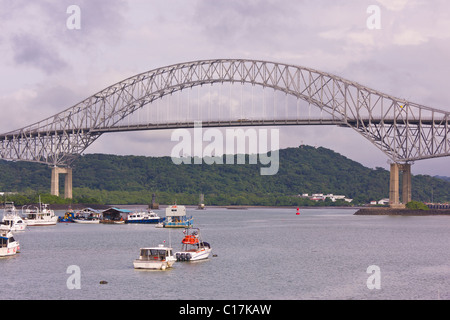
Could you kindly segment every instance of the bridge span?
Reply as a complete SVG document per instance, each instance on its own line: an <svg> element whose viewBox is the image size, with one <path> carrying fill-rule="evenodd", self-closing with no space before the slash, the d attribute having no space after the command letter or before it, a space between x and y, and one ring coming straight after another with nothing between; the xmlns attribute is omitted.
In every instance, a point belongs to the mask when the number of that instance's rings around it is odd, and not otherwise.
<svg viewBox="0 0 450 320"><path fill-rule="evenodd" d="M60 173L66 175L65 196L72 198L72 172L71 165L76 158L104 133L145 130L156 130L194 127L195 121L201 121L204 127L266 126L307 125L334 125L351 128L363 136L386 155L391 161L390 198L391 206L401 206L399 195L399 173L403 172L403 185L402 200L403 204L411 200L411 162L450 155L450 131L449 124L450 112L431 108L388 95L334 75L309 68L276 62L241 59L217 59L186 62L163 67L139 74L112 85L60 113L25 127L0 135L0 158L5 160L38 162L53 166L51 194L59 194L58 177ZM230 86L234 84L246 85L251 88L252 96L238 109L231 98L224 105L220 99L228 93L219 94L212 106L210 93L208 107L191 107L190 101L196 99L189 96L188 103L161 105L158 101L172 99L173 93L189 92L195 87ZM294 100L268 109L265 94L269 89L275 93L279 93ZM134 118L145 109L148 117ZM253 94L255 86L263 90L258 95ZM245 100L241 85L241 102ZM261 95L265 97L261 101L254 103Z"/></svg>

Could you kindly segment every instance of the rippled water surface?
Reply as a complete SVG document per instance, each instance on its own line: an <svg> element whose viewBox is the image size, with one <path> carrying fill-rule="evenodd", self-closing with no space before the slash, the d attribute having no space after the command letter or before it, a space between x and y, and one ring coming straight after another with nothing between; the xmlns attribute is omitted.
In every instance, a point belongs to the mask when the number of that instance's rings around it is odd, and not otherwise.
<svg viewBox="0 0 450 320"><path fill-rule="evenodd" d="M14 233L21 244L21 252L13 257L0 259L1 286L0 299L206 299L382 299L450 299L450 216L425 217L354 216L354 209L304 209L298 217L295 209L262 209L234 210L208 207L206 210L188 210L194 217L194 225L200 228L204 239L212 245L214 256L205 261L190 263L175 262L174 268L164 271L134 270L132 262L138 256L140 247L153 246L166 241L176 250L181 248L182 230L157 228L153 225L89 225L60 223L50 227L29 227L27 231ZM69 290L67 286L67 267L77 265L81 272L81 288ZM373 265L380 267L381 289L368 290L367 281L372 274L367 273L367 268ZM158 210L159 215L164 216L163 210Z"/></svg>

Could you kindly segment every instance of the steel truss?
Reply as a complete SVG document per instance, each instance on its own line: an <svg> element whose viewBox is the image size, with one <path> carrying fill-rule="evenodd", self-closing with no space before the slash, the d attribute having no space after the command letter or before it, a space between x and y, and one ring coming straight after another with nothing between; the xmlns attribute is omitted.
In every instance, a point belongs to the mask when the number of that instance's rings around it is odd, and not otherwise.
<svg viewBox="0 0 450 320"><path fill-rule="evenodd" d="M113 85L91 96L72 107L53 116L23 128L0 135L0 158L5 159L38 162L58 166L67 166L102 134L108 132L193 127L193 122L168 121L164 124L148 123L131 126L123 125L125 119L137 110L156 100L185 89L206 84L243 83L271 88L305 101L318 108L327 116L320 119L299 119L295 117L274 120L266 118L256 120L236 119L229 121L218 119L202 124L206 126L239 126L324 124L347 126L352 128L370 141L381 150L394 162L406 162L450 155L450 134L449 124L450 112L430 108L388 95L334 75L303 67L274 62L239 59L199 60L160 68L136 75Z"/></svg>

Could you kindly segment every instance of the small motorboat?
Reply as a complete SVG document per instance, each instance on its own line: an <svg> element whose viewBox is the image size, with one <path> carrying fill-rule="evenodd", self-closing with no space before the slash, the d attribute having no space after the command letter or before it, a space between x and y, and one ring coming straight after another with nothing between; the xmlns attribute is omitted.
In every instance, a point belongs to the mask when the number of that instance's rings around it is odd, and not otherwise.
<svg viewBox="0 0 450 320"><path fill-rule="evenodd" d="M78 217L73 219L73 222L83 224L98 224L100 223L100 219L96 217Z"/></svg>
<svg viewBox="0 0 450 320"><path fill-rule="evenodd" d="M7 231L24 231L27 225L23 219L19 216L18 212L15 207L13 202L6 202L5 205L4 213L3 215L2 222L0 225L0 230Z"/></svg>
<svg viewBox="0 0 450 320"><path fill-rule="evenodd" d="M90 208L86 208L76 212L75 218L74 216L73 221L73 222L83 224L99 224L100 220L101 212L97 210Z"/></svg>
<svg viewBox="0 0 450 320"><path fill-rule="evenodd" d="M171 268L176 261L175 257L173 255L173 249L169 247L165 247L162 243L157 247L140 248L140 254L139 259L134 260L133 264L135 269L143 269L162 270L166 270L167 268Z"/></svg>
<svg viewBox="0 0 450 320"><path fill-rule="evenodd" d="M0 257L3 257L15 255L16 253L20 252L20 247L19 242L14 239L13 234L9 231L1 231L0 234Z"/></svg>
<svg viewBox="0 0 450 320"><path fill-rule="evenodd" d="M191 228L193 229L186 228L183 233L186 234L182 240L182 249L175 254L177 261L194 261L206 259L208 258L212 250L210 244L201 240L199 228Z"/></svg>

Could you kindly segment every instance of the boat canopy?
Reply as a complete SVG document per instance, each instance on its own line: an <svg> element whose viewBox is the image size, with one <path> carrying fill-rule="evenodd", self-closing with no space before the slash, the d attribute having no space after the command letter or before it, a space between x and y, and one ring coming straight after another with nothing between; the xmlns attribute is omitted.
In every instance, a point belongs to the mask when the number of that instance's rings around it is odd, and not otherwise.
<svg viewBox="0 0 450 320"><path fill-rule="evenodd" d="M113 220L120 219L121 217L125 218L129 213L132 213L132 211L124 209L121 209L113 207L108 209L107 209L102 212L104 218Z"/></svg>

